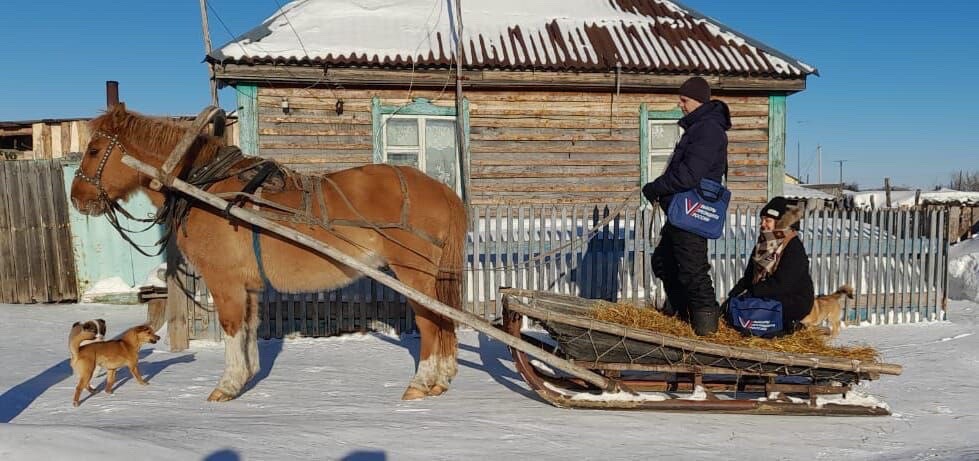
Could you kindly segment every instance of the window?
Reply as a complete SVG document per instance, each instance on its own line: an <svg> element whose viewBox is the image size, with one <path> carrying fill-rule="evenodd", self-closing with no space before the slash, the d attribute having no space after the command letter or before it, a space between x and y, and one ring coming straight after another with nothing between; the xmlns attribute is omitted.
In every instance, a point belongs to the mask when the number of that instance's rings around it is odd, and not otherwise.
<svg viewBox="0 0 979 461"><path fill-rule="evenodd" d="M665 171L669 158L681 136L682 130L675 120L662 119L648 121L649 150L648 171L647 173L650 180L654 179L659 176Z"/></svg>
<svg viewBox="0 0 979 461"><path fill-rule="evenodd" d="M455 107L436 106L423 98L417 98L410 104L403 106L381 106L378 97L372 100L372 111L374 127L374 162L413 166L444 183L461 193L461 181L457 145ZM468 138L468 101L463 101L464 115L463 124Z"/></svg>
<svg viewBox="0 0 979 461"><path fill-rule="evenodd" d="M456 146L456 120L452 117L397 115L384 115L383 120L383 136L384 144L382 162L392 164L413 166L455 189L459 191L460 185Z"/></svg>
<svg viewBox="0 0 979 461"><path fill-rule="evenodd" d="M644 184L655 179L665 171L670 157L683 132L677 123L683 115L682 111L678 108L666 111L648 111L646 104L641 104L640 112L640 183Z"/></svg>

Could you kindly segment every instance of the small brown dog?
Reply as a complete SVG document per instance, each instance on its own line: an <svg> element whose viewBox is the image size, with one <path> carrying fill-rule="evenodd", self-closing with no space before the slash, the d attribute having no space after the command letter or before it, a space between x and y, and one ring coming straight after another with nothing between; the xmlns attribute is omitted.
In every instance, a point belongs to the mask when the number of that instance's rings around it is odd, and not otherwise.
<svg viewBox="0 0 979 461"><path fill-rule="evenodd" d="M842 305L840 298L844 295L853 300L854 296L854 292L852 287L848 285L842 285L833 294L819 296L815 298L811 312L800 322L809 327L816 327L824 320L828 321L830 330L830 337L835 337L839 334L842 309Z"/></svg>
<svg viewBox="0 0 979 461"><path fill-rule="evenodd" d="M152 328L146 325L140 325L125 331L118 339L92 343L80 347L81 341L93 339L95 335L92 331L81 328L77 335L73 337L70 342L72 357L71 365L79 380L73 398L73 405L77 407L80 403L80 392L87 388L92 394L96 391L89 385L97 364L107 370L106 386L105 391L110 394L115 383L115 374L117 369L126 366L136 381L143 386L148 384L141 375L137 367L138 357L138 352L142 344L147 343L155 344L160 338L155 333Z"/></svg>

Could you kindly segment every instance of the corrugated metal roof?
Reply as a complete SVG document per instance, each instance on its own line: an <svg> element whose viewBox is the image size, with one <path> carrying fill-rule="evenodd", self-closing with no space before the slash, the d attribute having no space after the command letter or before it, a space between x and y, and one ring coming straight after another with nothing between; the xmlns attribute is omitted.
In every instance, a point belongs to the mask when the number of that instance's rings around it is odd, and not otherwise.
<svg viewBox="0 0 979 461"><path fill-rule="evenodd" d="M559 71L611 71L619 65L623 71L645 73L758 76L801 78L818 72L814 67L775 50L675 2L664 0L467 0L463 2L463 68ZM445 68L454 60L455 1L441 0L296 0L283 7L260 25L208 55L211 62L250 64L291 64L325 66L362 66L396 68Z"/></svg>

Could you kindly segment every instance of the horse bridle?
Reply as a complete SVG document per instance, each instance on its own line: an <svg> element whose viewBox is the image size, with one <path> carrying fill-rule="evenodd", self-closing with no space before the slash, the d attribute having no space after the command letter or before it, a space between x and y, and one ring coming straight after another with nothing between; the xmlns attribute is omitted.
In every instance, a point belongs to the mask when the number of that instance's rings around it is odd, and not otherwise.
<svg viewBox="0 0 979 461"><path fill-rule="evenodd" d="M97 199L101 200L110 201L107 192L102 185L102 179L103 171L115 147L118 146L123 155L127 154L124 147L118 140L116 136L101 131L97 131L92 134L92 139L103 137L109 139L109 143L104 150L93 177L86 175L79 166L75 173L75 177L91 184L96 187L99 195Z"/></svg>

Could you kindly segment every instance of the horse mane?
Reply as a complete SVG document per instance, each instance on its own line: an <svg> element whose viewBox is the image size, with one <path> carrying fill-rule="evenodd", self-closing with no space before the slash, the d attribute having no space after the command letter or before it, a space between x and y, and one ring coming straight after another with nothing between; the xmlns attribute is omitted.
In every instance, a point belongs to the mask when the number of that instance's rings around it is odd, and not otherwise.
<svg viewBox="0 0 979 461"><path fill-rule="evenodd" d="M164 161L174 147L184 135L188 128L185 124L166 117L153 117L126 111L124 104L118 104L102 115L92 120L89 124L91 132L100 131L114 135L140 148L158 160ZM218 150L224 143L222 139L214 136L199 134L190 150L197 153L193 158L195 164L200 165L209 162L216 154Z"/></svg>

